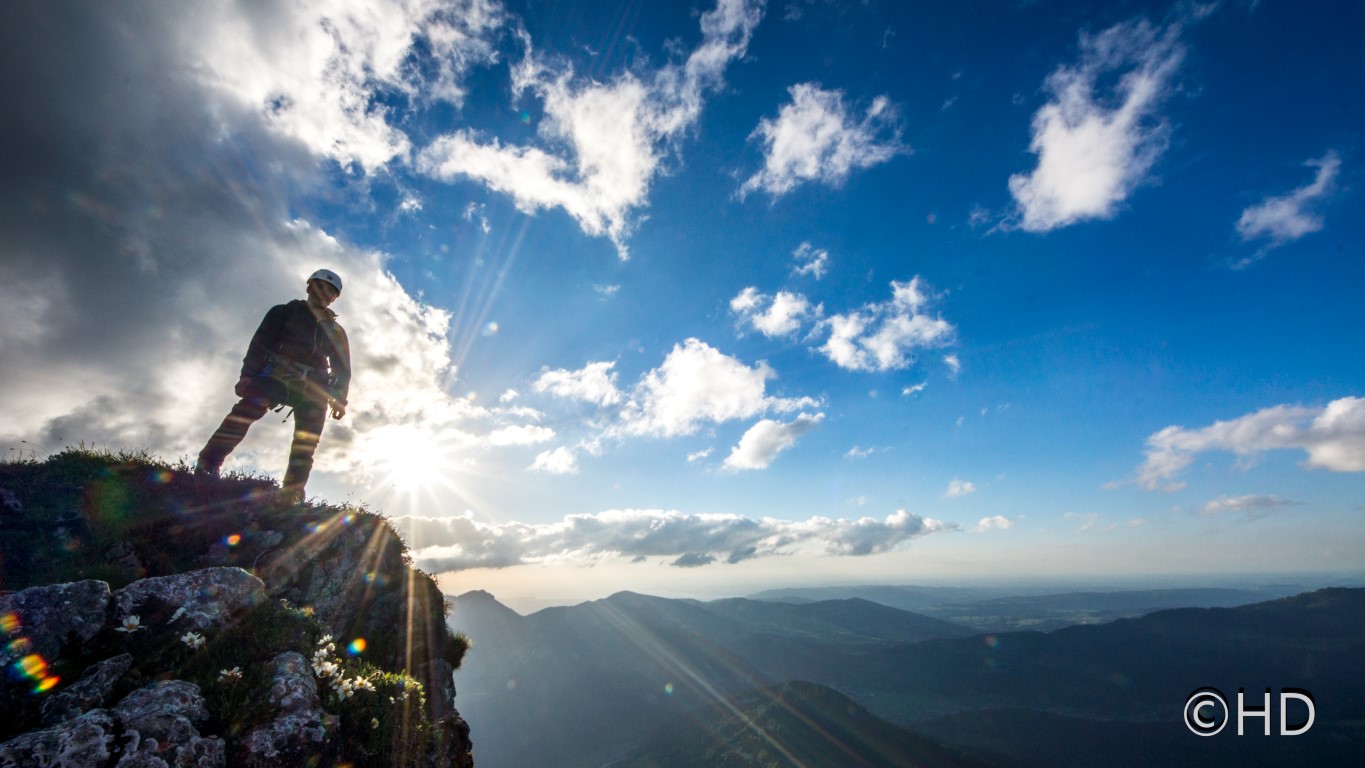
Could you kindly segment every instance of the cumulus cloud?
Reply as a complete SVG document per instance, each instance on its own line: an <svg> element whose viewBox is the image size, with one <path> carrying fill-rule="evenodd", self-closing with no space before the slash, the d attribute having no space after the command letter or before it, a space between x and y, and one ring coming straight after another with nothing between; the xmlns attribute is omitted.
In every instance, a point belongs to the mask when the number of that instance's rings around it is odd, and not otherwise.
<svg viewBox="0 0 1365 768"><path fill-rule="evenodd" d="M1236 224L1236 230L1244 242L1268 237L1269 247L1276 247L1322 229L1324 225L1322 217L1313 211L1313 206L1331 195L1336 190L1336 181L1340 168L1340 159L1336 151L1330 151L1320 159L1308 161L1305 165L1318 168L1313 181L1285 195L1269 197L1259 203L1244 210Z"/></svg>
<svg viewBox="0 0 1365 768"><path fill-rule="evenodd" d="M851 115L842 92L825 90L812 82L790 86L791 103L782 106L776 119L763 118L750 137L763 143L765 155L764 168L745 181L738 192L741 197L760 189L775 198L787 193L802 183L817 182L833 186L841 185L854 169L870 168L909 150L900 143L900 129L896 111L886 96L875 97L860 119Z"/></svg>
<svg viewBox="0 0 1365 768"><path fill-rule="evenodd" d="M1283 508L1296 505L1296 503L1276 496L1256 495L1244 495L1235 497L1224 496L1206 503L1198 513L1200 517L1212 517L1226 513L1238 513L1249 519L1257 519Z"/></svg>
<svg viewBox="0 0 1365 768"><path fill-rule="evenodd" d="M405 537L419 566L434 573L480 567L500 568L526 564L554 562L590 563L612 558L668 557L698 565L724 560L728 564L756 558L811 552L833 556L863 556L896 550L914 539L937 532L957 530L957 526L900 510L884 518L834 519L818 517L795 521L716 514L697 515L665 510L613 510L595 514L567 516L558 522L539 524L513 523L494 524L479 522L471 516L440 518L405 516L392 519L393 526Z"/></svg>
<svg viewBox="0 0 1365 768"><path fill-rule="evenodd" d="M971 482L954 478L943 495L948 498L954 498L969 495L976 491L976 486Z"/></svg>
<svg viewBox="0 0 1365 768"><path fill-rule="evenodd" d="M819 305L813 306L804 295L781 291L773 296L761 293L755 287L747 287L730 302L731 312L738 316L740 328L749 327L768 337L788 336L797 333L806 319L818 317L822 310Z"/></svg>
<svg viewBox="0 0 1365 768"><path fill-rule="evenodd" d="M1320 408L1284 405L1267 408L1230 421L1220 421L1199 429L1170 426L1150 436L1147 441L1146 462L1138 469L1137 480L1146 489L1178 490L1185 485L1173 479L1200 453L1213 450L1227 451L1248 459L1270 450L1285 449L1307 452L1306 466L1340 472L1365 472L1365 398L1344 397Z"/></svg>
<svg viewBox="0 0 1365 768"><path fill-rule="evenodd" d="M767 383L776 373L763 361L751 367L697 339L693 338L676 345L659 367L646 373L635 388L623 409L620 431L626 434L670 437L695 433L704 424L747 419L768 412L790 412L816 406L819 402L807 397L784 398L767 395Z"/></svg>
<svg viewBox="0 0 1365 768"><path fill-rule="evenodd" d="M769 419L760 420L745 433L724 462L724 468L734 471L765 469L773 462L778 454L794 445L800 436L813 429L824 419L824 413L818 413L814 415L800 414L794 421L785 423Z"/></svg>
<svg viewBox="0 0 1365 768"><path fill-rule="evenodd" d="M1089 219L1109 218L1147 175L1168 144L1169 127L1156 111L1169 92L1184 55L1178 24L1158 29L1145 20L1120 23L1097 34L1081 33L1079 62L1059 67L1047 79L1044 86L1052 98L1033 115L1031 149L1038 157L1038 165L1030 174L1015 174L1008 180L1023 230L1044 232ZM1101 86L1112 80L1112 91Z"/></svg>
<svg viewBox="0 0 1365 768"><path fill-rule="evenodd" d="M905 369L914 363L913 353L919 350L944 346L952 341L956 330L951 324L926 312L930 300L924 282L917 276L908 282L891 282L892 297L889 301L869 304L856 311L831 316L819 325L830 334L820 350L830 360L843 368L861 371L883 371Z"/></svg>
<svg viewBox="0 0 1365 768"><path fill-rule="evenodd" d="M716 7L701 16L702 43L681 63L671 63L655 71L621 73L605 83L575 75L571 68L559 67L538 57L524 32L525 59L514 69L513 91L519 95L530 92L541 100L544 116L538 127L541 145L507 145L464 128L440 137L420 152L416 165L420 171L438 179L472 178L512 198L518 208L528 213L547 208L561 208L574 218L587 235L610 237L623 259L628 255L626 243L634 211L645 204L651 182L666 157L700 116L705 94L720 87L728 64L745 53L752 33L762 16L762 2L755 0L718 0Z"/></svg>
<svg viewBox="0 0 1365 768"><path fill-rule="evenodd" d="M395 157L402 142L371 121L376 110L347 111L361 69L380 79L408 71L392 63L409 42L443 24L475 24L473 17L445 21L413 4L376 7L394 11L370 29L360 16L323 23L315 5L133 4L38 4L14 8L0 46L0 99L25 106L0 124L0 292L1 322L0 436L56 450L68 444L144 448L165 456L193 456L229 407L242 354L260 318L271 305L302 296L304 279L324 265L345 276L346 290L334 307L351 337L355 375L348 418L328 423L318 454L317 478L340 472L359 477L382 470L401 434L444 452L538 439L524 412L477 406L444 391L451 368L450 312L415 300L387 270L385 254L351 246L291 213L292 194L320 183L320 158L371 170ZM262 453L250 436L231 460L230 469L280 470L278 445ZM309 126L327 115L338 122ZM465 52L476 60L481 42Z"/></svg>
<svg viewBox="0 0 1365 768"><path fill-rule="evenodd" d="M615 361L594 362L574 372L562 369L544 371L532 385L536 392L547 392L558 397L575 399L601 406L612 406L622 401L622 396L616 385L617 374L613 370L616 365Z"/></svg>
<svg viewBox="0 0 1365 768"><path fill-rule="evenodd" d="M825 249L814 248L809 242L802 242L792 254L797 265L793 270L796 275L808 275L817 280L822 279L828 269L829 255Z"/></svg>

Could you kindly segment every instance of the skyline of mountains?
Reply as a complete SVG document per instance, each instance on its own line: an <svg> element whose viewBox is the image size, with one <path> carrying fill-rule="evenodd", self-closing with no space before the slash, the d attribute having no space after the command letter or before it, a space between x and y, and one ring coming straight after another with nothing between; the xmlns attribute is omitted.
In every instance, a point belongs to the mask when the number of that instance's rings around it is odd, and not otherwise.
<svg viewBox="0 0 1365 768"><path fill-rule="evenodd" d="M1292 747L1306 754L1331 755L1344 744L1365 747L1365 736L1349 722L1365 715L1365 590L1340 587L1236 607L1179 608L1093 625L1078 624L1052 631L979 632L971 627L857 598L783 603L740 598L706 602L620 593L605 599L521 616L482 591L453 598L450 623L473 639L470 662L456 677L463 709L474 730L478 764L484 768L539 764L594 767L631 759L663 761L621 764L673 766L662 754L679 754L680 740L696 742L686 749L720 754L711 734L729 732L756 692L797 680L831 690L830 695L803 690L819 702L843 696L875 718L946 750L998 765L1103 764L1104 744L1126 745L1135 765L1167 764L1198 740L1181 721L1181 708L1191 690L1208 684L1230 692L1302 686L1317 695L1317 724ZM981 598L1019 610L1084 612L1181 598L1171 593L1085 593ZM1041 723L1063 724L1078 734L1074 761L1039 729ZM1182 596L1186 602L1231 601L1237 596L1227 591L1192 591ZM692 736L657 737L658 729L686 723ZM717 706L731 715L706 718ZM1241 746L1213 746L1218 755ZM1056 758L1035 761L1028 750ZM1255 762L1275 749L1252 752ZM664 751L649 757L650 743Z"/></svg>

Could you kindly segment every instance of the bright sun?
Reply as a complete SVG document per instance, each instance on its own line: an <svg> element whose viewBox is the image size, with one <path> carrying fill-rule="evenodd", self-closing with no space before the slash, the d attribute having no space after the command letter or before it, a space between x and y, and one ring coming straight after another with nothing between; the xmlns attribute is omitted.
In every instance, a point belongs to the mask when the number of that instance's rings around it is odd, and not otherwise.
<svg viewBox="0 0 1365 768"><path fill-rule="evenodd" d="M372 465L383 482L389 483L404 491L416 491L441 481L447 469L442 450L436 437L429 431L421 427L406 425L391 425L377 430L370 436Z"/></svg>

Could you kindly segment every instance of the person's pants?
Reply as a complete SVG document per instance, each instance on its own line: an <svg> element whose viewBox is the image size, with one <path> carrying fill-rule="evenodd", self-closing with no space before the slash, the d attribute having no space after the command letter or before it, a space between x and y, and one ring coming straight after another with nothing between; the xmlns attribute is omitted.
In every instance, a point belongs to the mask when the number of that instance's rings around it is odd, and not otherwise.
<svg viewBox="0 0 1365 768"><path fill-rule="evenodd" d="M295 428L283 487L286 491L296 489L301 493L311 472L313 457L327 416L327 402L323 400L306 400L302 406L292 409ZM272 405L269 399L258 397L244 397L234 406L200 453L198 459L200 468L216 473L226 458L244 438L251 424L262 418Z"/></svg>

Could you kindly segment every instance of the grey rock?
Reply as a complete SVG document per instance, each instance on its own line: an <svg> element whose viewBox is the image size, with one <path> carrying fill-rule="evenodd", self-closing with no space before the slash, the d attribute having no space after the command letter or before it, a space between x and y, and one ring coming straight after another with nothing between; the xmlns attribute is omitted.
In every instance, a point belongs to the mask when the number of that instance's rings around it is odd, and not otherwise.
<svg viewBox="0 0 1365 768"><path fill-rule="evenodd" d="M299 652L285 652L271 660L274 669L269 701L279 714L271 723L253 729L243 741L244 757L241 764L247 768L276 768L281 765L299 764L307 757L325 751L339 726L339 717L326 714L322 708L316 682L308 662Z"/></svg>
<svg viewBox="0 0 1365 768"><path fill-rule="evenodd" d="M12 613L18 616L20 625L0 647L0 668L29 653L37 653L50 662L60 656L70 637L79 642L88 642L103 628L110 599L110 586L103 581L87 580L77 582L28 588L15 593L0 595L0 614Z"/></svg>
<svg viewBox="0 0 1365 768"><path fill-rule="evenodd" d="M266 599L264 584L261 580L239 568L219 567L136 581L113 594L118 622L127 616L138 615L147 608L176 606L185 610L173 623L173 629L178 632L191 630L201 632L225 626L232 615L258 604Z"/></svg>
<svg viewBox="0 0 1365 768"><path fill-rule="evenodd" d="M52 726L75 718L88 711L105 705L115 684L131 667L133 660L131 654L125 653L87 667L80 680L46 700L40 708L41 721L44 726Z"/></svg>
<svg viewBox="0 0 1365 768"><path fill-rule="evenodd" d="M79 717L52 728L26 733L0 745L0 768L94 768L107 765L116 752L115 720L107 710L94 710Z"/></svg>
<svg viewBox="0 0 1365 768"><path fill-rule="evenodd" d="M124 724L127 729L139 731L144 738L154 738L162 741L187 739L191 734L198 735L195 726L207 720L208 714L202 695L197 685L181 680L168 680L154 683L132 692L113 708L113 712Z"/></svg>

